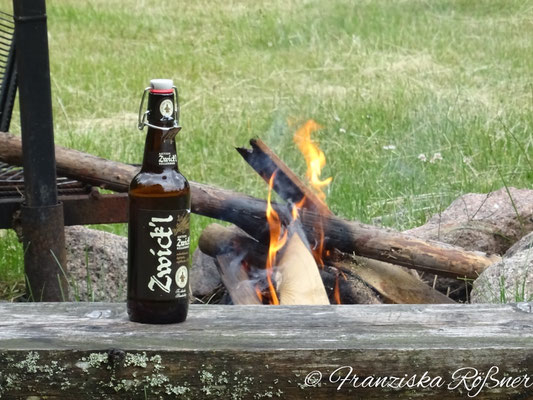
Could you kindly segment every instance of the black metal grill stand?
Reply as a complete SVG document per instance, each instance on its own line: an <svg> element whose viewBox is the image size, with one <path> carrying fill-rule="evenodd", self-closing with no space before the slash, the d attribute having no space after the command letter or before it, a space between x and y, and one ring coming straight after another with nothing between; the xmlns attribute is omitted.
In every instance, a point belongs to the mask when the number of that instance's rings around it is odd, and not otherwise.
<svg viewBox="0 0 533 400"><path fill-rule="evenodd" d="M63 207L58 201L51 98L45 0L14 0L15 32L23 156L25 196L25 202L21 209L21 216L24 251L24 262L27 281L29 295L36 301L57 301L66 300L68 295L65 268L66 264Z"/></svg>

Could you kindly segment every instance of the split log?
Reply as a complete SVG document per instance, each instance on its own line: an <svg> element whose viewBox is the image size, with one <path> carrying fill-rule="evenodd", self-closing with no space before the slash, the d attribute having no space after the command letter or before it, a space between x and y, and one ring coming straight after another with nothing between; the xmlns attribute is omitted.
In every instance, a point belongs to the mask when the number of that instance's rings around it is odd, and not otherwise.
<svg viewBox="0 0 533 400"><path fill-rule="evenodd" d="M254 287L241 263L242 261L242 256L232 251L230 252L215 256L215 262L220 273L221 279L229 294L234 305L247 305L262 304L255 291Z"/></svg>
<svg viewBox="0 0 533 400"><path fill-rule="evenodd" d="M203 231L199 239L199 247L202 252L214 258L222 281L232 300L233 304L237 305L252 304L261 304L248 275L243 267L243 263L248 263L252 260L258 259L264 260L266 255L262 248L254 239L242 232L213 223L206 227Z"/></svg>
<svg viewBox="0 0 533 400"><path fill-rule="evenodd" d="M351 271L362 280L371 286L381 294L388 302L400 304L436 304L455 303L451 298L432 288L412 275L408 272L391 264L376 260L355 256L348 256L336 251L332 258L334 261L328 259L328 263L341 270Z"/></svg>
<svg viewBox="0 0 533 400"><path fill-rule="evenodd" d="M301 217L303 228L308 238L313 243L315 233L314 228L323 217L324 223L326 245L331 248L337 248L341 251L400 265L445 276L475 279L488 266L497 260L487 257L484 253L465 251L459 248L432 241L424 241L404 234L330 216L322 216L309 211L302 210ZM192 212L214 218L234 223L259 240L268 240L268 225L265 220L266 202L252 197L207 185L191 182ZM95 184L104 183L108 188L119 191L126 191L131 179L138 169L136 167L106 160L77 151L56 146L56 165L61 174ZM21 147L20 138L0 131L0 160L12 163L21 163ZM279 215L289 221L290 215L284 206L273 205Z"/></svg>
<svg viewBox="0 0 533 400"><path fill-rule="evenodd" d="M383 304L382 296L370 286L349 270L342 271L337 268L327 265L319 269L320 274L331 304Z"/></svg>
<svg viewBox="0 0 533 400"><path fill-rule="evenodd" d="M279 286L279 293L280 305L323 305L330 304L325 288L319 273L318 268L309 248L303 242L298 232L294 232L289 239L283 250L278 266L281 277L281 282Z"/></svg>

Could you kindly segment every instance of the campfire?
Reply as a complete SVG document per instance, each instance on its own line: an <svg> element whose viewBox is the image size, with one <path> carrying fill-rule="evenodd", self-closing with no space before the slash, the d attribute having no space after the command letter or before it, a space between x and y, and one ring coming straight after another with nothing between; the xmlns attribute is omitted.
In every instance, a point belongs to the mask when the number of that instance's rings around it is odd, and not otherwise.
<svg viewBox="0 0 533 400"><path fill-rule="evenodd" d="M309 121L296 131L295 144L301 149L308 162L307 183L303 181L264 143L257 138L250 141L251 148L237 148L238 152L269 186L267 201L218 187L190 181L193 213L232 223L230 228L213 223L203 231L199 240L199 249L215 260L224 288L234 304L330 304L379 303L451 303L451 299L422 281L414 270L449 278L474 279L487 267L498 260L483 253L469 251L435 241L423 240L403 233L337 217L327 207L323 190L332 178L321 179L321 169L325 163L324 154L313 143L310 136L320 127L313 121ZM58 174L118 192L126 192L132 178L137 172L137 167L100 158L81 152L56 146L55 151ZM20 138L0 131L0 160L19 165L22 159L22 148ZM90 199L94 207L100 206L101 199L108 198L123 205L116 208L115 212L124 212L127 196L120 194L99 194ZM204 302L212 302L219 291L199 299ZM272 202L272 191L284 202ZM65 201L66 212L70 212Z"/></svg>
<svg viewBox="0 0 533 400"><path fill-rule="evenodd" d="M315 121L309 120L296 130L293 140L305 159L307 166L307 184L303 181L260 139L251 139L251 149L241 148L236 149L244 159L268 184L265 218L267 231L246 229L247 223L240 224L247 232L236 227L226 228L218 224L212 224L205 229L199 240L199 250L214 258L224 286L233 304L306 305L316 304L368 303L378 296L388 302L403 303L417 302L438 303L452 302L449 298L426 285L414 274L399 266L355 256L352 252L343 252L334 246L326 244L325 226L334 215L327 207L325 189L332 181L332 177L322 179L321 174L326 162L326 156L312 138L312 134L321 128ZM303 227L301 217L306 211L313 212L314 218ZM272 191L276 192L285 204L272 204Z"/></svg>
<svg viewBox="0 0 533 400"><path fill-rule="evenodd" d="M308 242L299 220L300 209L307 207L317 211L330 213L324 201L326 196L322 189L331 182L332 178L321 180L320 175L326 161L324 154L311 139L311 134L320 127L315 121L309 120L294 134L294 141L306 160L309 189L261 140L251 140L252 150L237 149L245 159L268 183L267 203L265 215L268 226L268 239L260 242L242 231L223 227L217 224L212 225L205 230L200 239L200 249L214 258L225 286L229 293L234 304L259 304L284 305L307 304L330 304L330 300L326 291L319 268L324 272L324 233L319 219L316 227L317 239L312 245ZM286 219L281 218L272 203L272 193L273 189L286 201ZM340 302L338 278L337 272L332 297L335 302Z"/></svg>

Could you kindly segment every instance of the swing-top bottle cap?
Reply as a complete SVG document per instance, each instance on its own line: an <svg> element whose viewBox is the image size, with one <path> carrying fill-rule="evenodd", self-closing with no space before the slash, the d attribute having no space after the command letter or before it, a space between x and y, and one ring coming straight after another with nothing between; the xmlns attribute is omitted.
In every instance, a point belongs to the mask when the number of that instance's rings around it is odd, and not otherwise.
<svg viewBox="0 0 533 400"><path fill-rule="evenodd" d="M173 86L174 88L173 80L169 79L152 79L150 82L150 92L153 93L159 93L163 94L168 93L173 93Z"/></svg>

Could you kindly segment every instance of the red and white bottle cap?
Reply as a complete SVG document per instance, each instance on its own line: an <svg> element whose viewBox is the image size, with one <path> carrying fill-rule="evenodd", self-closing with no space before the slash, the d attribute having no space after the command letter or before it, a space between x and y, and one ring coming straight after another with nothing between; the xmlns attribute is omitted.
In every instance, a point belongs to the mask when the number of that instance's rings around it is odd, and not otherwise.
<svg viewBox="0 0 533 400"><path fill-rule="evenodd" d="M173 93L173 86L174 88L173 80L169 79L152 79L150 82L150 92L153 93L159 93L163 94L168 93Z"/></svg>

